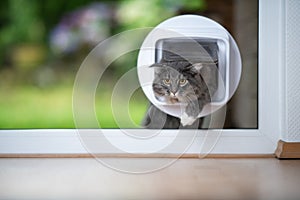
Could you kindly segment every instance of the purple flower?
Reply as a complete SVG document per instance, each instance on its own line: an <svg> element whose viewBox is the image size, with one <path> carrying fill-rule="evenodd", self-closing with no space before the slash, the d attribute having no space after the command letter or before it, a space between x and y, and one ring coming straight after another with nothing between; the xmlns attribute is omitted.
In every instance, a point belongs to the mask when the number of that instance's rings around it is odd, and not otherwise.
<svg viewBox="0 0 300 200"><path fill-rule="evenodd" d="M50 35L50 46L52 50L56 53L63 53L67 54L72 53L79 50L83 46L94 46L109 36L110 32L110 20L112 16L111 12L111 8L107 5L102 3L95 3L79 9L70 13L66 14L59 23L53 30Z"/></svg>

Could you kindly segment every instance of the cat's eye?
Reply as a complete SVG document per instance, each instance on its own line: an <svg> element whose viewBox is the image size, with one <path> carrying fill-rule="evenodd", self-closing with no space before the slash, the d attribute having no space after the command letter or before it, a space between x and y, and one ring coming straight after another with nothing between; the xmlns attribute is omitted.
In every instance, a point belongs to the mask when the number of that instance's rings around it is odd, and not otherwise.
<svg viewBox="0 0 300 200"><path fill-rule="evenodd" d="M170 79L164 79L163 82L164 84L169 85L171 83Z"/></svg>
<svg viewBox="0 0 300 200"><path fill-rule="evenodd" d="M180 79L179 82L180 85L185 85L187 81L186 79Z"/></svg>

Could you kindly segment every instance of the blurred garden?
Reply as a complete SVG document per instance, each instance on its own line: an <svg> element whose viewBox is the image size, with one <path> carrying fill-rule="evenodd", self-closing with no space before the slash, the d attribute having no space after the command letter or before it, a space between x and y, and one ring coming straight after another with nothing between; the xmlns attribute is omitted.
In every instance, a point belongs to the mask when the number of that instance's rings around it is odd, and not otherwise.
<svg viewBox="0 0 300 200"><path fill-rule="evenodd" d="M85 58L92 49L103 40L123 31L143 27L153 27L168 18L176 15L188 13L199 14L203 13L208 5L204 0L106 0L101 1L79 0L54 1L50 0L1 0L0 5L0 129L63 128L75 128L72 110L72 96L74 80L78 69ZM95 104L97 117L102 128L118 128L112 113L110 100L113 87L118 78L127 71L136 66L137 52L132 52L119 61L113 63L105 73L105 76L97 90ZM142 119L148 106L148 102L142 91L138 89L132 97L129 106L129 111L132 119L138 125ZM124 128L136 128L134 127L120 127Z"/></svg>

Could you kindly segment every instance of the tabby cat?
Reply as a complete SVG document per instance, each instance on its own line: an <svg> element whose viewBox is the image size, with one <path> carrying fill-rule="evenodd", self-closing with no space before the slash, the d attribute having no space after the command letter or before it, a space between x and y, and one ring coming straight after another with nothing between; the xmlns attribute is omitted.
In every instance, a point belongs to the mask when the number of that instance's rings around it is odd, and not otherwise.
<svg viewBox="0 0 300 200"><path fill-rule="evenodd" d="M187 61L178 61L174 62L168 61L170 62L156 63L151 66L149 66L154 68L155 73L152 88L156 99L167 104L173 104L180 103L180 105L185 105L184 111L181 117L179 118L169 115L163 112L155 106L151 104L143 121L142 124L145 128L151 128L155 129L166 128L170 129L185 128L201 128L203 119L198 117L204 106L211 101L211 97L215 92L217 88L217 78L215 63L194 63L192 64Z"/></svg>

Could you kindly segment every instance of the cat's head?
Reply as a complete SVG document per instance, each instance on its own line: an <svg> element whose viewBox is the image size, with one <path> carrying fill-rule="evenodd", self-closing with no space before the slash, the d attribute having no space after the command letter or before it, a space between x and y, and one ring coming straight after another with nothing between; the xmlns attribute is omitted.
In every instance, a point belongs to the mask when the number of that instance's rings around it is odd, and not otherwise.
<svg viewBox="0 0 300 200"><path fill-rule="evenodd" d="M187 78L184 75L173 68L163 64L153 64L155 65L150 66L154 68L155 74L152 86L153 91L156 98L158 100L162 102L174 104L175 103L182 103L186 102L186 99L189 94L193 93L193 89L189 83Z"/></svg>

